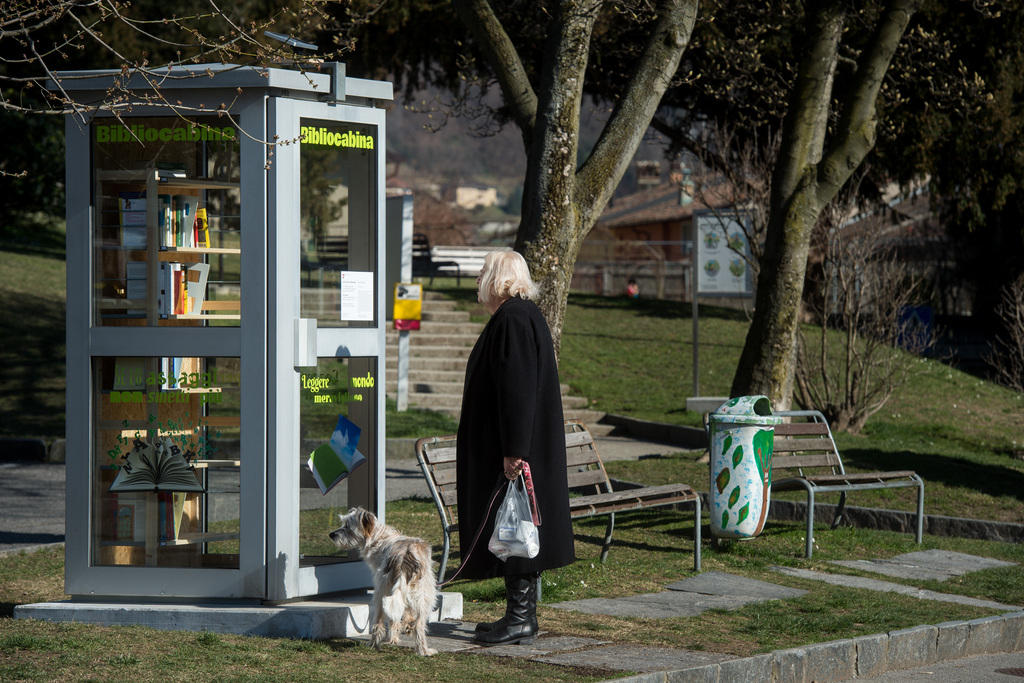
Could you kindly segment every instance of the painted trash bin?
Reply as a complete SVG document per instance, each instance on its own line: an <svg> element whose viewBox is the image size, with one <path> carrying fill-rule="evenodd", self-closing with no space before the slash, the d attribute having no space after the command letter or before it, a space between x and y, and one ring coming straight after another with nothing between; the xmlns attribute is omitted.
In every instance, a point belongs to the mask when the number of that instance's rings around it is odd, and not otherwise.
<svg viewBox="0 0 1024 683"><path fill-rule="evenodd" d="M709 452L710 456L711 532L716 537L738 539L754 538L763 529L770 501L771 466L774 438L774 427L782 419L772 414L769 399L764 396L743 396L728 400L709 416Z"/></svg>

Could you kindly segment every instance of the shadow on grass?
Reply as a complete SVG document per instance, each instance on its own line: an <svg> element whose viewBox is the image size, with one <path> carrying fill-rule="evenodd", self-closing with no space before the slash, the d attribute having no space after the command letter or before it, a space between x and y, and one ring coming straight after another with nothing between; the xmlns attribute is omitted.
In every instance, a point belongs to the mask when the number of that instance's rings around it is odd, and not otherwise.
<svg viewBox="0 0 1024 683"><path fill-rule="evenodd" d="M950 487L960 487L975 490L994 497L1007 496L1024 502L1024 472L1000 465L990 465L967 461L961 458L933 453L922 453L903 450L890 452L852 448L843 450L844 463L861 468L879 470L915 470L925 481L926 490L928 482L940 482Z"/></svg>
<svg viewBox="0 0 1024 683"><path fill-rule="evenodd" d="M16 253L38 255L65 260L66 243L64 231L59 228L62 219L41 214L17 214L0 224L0 238L4 245L4 251Z"/></svg>
<svg viewBox="0 0 1024 683"><path fill-rule="evenodd" d="M30 295L6 296L7 324L0 326L0 434L9 436L63 437L65 427L65 302Z"/></svg>
<svg viewBox="0 0 1024 683"><path fill-rule="evenodd" d="M573 293L569 297L569 304L583 308L607 310L629 310L637 312L640 316L671 319L690 319L692 310L690 302L686 301L664 300L648 298L631 299L627 297L606 296ZM748 316L741 310L700 304L698 312L699 317L715 318L746 322Z"/></svg>

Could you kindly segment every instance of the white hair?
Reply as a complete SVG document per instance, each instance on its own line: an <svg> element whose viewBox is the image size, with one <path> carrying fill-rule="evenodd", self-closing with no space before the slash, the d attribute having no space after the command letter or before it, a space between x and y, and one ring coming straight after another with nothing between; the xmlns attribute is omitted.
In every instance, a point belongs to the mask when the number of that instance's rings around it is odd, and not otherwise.
<svg viewBox="0 0 1024 683"><path fill-rule="evenodd" d="M507 299L516 296L526 299L536 298L539 289L532 279L528 266L522 255L514 251L496 251L487 254L479 279L479 299L486 305L502 302Z"/></svg>

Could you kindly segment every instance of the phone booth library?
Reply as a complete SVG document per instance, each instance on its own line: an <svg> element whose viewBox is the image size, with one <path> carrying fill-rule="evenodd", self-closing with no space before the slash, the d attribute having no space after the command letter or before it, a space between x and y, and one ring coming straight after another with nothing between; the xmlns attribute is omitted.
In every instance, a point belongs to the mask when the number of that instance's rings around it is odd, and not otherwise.
<svg viewBox="0 0 1024 683"><path fill-rule="evenodd" d="M331 75L276 68L194 66L196 77L164 79L160 92L177 111L147 105L119 115L67 116L67 475L66 592L75 600L106 598L211 599L267 604L370 587L370 573L356 553L338 551L327 536L341 513L356 505L384 514L384 212L385 104L392 99L391 83L347 78L339 64ZM80 102L99 101L121 74L115 71L60 73L61 86ZM136 73L125 86L142 92L146 85Z"/></svg>

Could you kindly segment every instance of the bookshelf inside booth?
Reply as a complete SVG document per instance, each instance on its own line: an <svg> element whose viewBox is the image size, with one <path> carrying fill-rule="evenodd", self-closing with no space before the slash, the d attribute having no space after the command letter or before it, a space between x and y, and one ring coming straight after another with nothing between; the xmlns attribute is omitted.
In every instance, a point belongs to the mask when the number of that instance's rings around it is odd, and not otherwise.
<svg viewBox="0 0 1024 683"><path fill-rule="evenodd" d="M96 357L93 365L96 400L93 494L94 565L237 568L240 518L240 376L237 358L124 357ZM140 482L138 490L117 490L115 482L134 449L144 446L151 449L158 444L177 449L196 487L181 487L154 474L153 480Z"/></svg>
<svg viewBox="0 0 1024 683"><path fill-rule="evenodd" d="M139 171L99 170L96 174L96 232L96 325L237 325L240 320L240 274L241 232L237 217L238 182L170 176L156 167Z"/></svg>
<svg viewBox="0 0 1024 683"><path fill-rule="evenodd" d="M199 117L193 121L167 116L134 118L130 128L101 119L92 122L90 135L93 191L93 324L100 326L163 326L240 325L242 227L241 223L240 152L237 130L214 117Z"/></svg>

